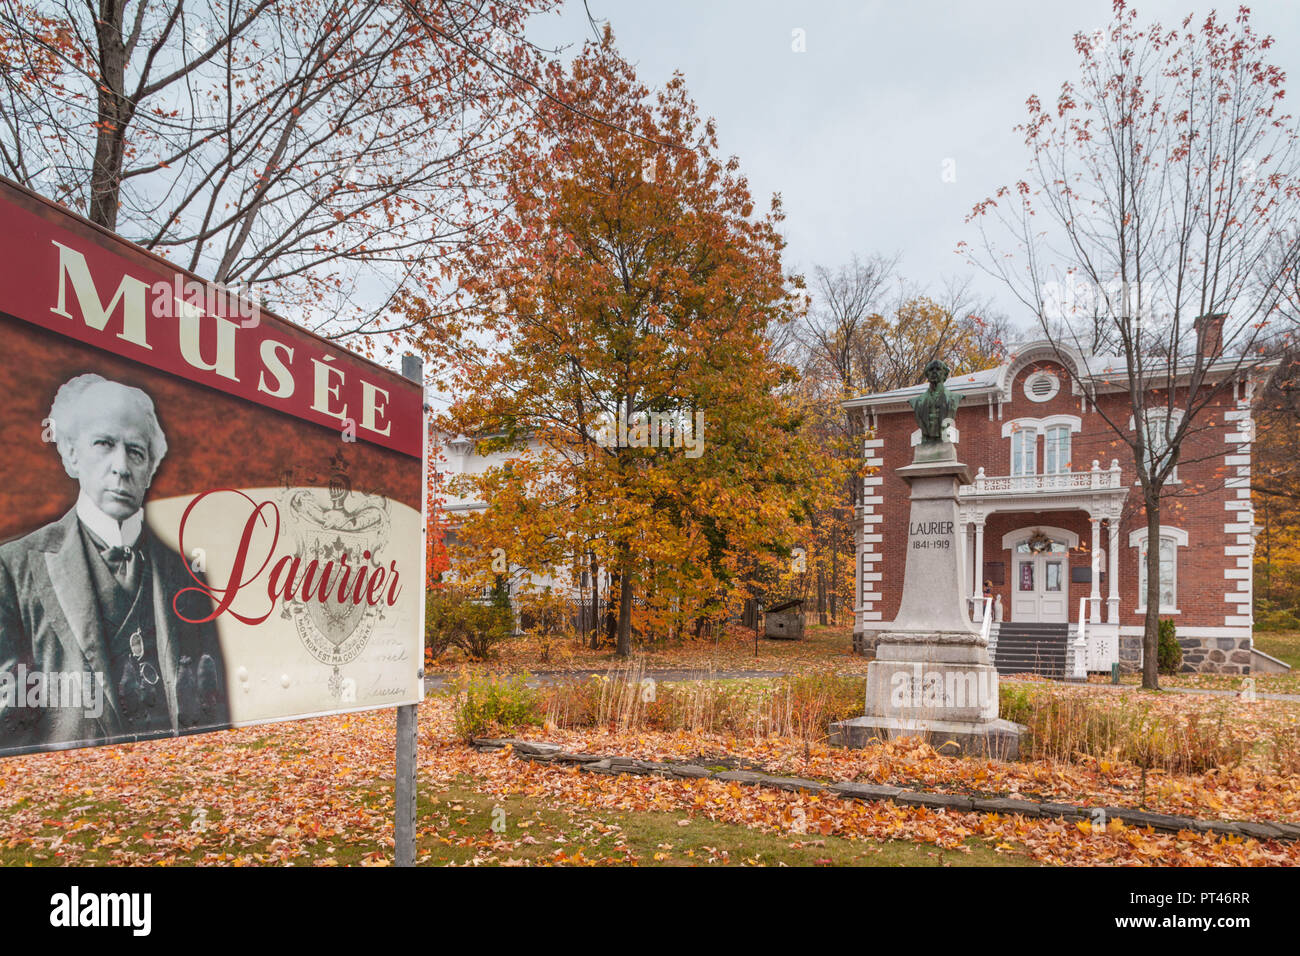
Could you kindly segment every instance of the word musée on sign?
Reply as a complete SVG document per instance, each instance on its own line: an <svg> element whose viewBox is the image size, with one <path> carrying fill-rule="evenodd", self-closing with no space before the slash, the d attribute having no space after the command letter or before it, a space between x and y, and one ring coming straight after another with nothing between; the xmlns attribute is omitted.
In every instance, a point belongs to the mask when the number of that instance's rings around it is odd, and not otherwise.
<svg viewBox="0 0 1300 956"><path fill-rule="evenodd" d="M231 296L213 295L208 285L4 179L0 179L0 379L5 397L0 414L5 453L0 491L0 754L146 739L319 714L419 702L423 623L423 398L420 386Z"/></svg>

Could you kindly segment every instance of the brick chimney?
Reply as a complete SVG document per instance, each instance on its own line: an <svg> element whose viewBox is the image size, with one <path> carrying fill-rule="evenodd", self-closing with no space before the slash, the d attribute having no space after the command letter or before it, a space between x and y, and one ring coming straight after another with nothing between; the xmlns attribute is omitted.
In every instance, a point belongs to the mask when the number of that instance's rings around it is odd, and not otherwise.
<svg viewBox="0 0 1300 956"><path fill-rule="evenodd" d="M1194 321L1194 327L1196 332L1197 354L1204 357L1205 364L1209 364L1221 357L1223 348L1223 326L1227 317L1227 313L1212 313L1200 316Z"/></svg>

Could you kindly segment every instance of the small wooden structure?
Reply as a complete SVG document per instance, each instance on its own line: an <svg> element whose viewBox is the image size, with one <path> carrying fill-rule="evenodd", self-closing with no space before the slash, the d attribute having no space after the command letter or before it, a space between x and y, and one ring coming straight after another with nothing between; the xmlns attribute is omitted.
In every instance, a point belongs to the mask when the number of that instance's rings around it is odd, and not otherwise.
<svg viewBox="0 0 1300 956"><path fill-rule="evenodd" d="M800 599L793 599L777 604L765 611L765 636L770 639L802 639L804 635L804 615L802 608L804 601Z"/></svg>

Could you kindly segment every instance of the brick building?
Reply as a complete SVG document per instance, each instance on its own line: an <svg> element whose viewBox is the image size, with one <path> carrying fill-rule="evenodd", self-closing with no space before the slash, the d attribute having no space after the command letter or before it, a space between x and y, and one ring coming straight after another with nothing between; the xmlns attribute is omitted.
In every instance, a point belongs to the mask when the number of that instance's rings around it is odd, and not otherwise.
<svg viewBox="0 0 1300 956"><path fill-rule="evenodd" d="M985 606L991 608L991 650L1000 670L1063 671L1067 642L1084 618L1088 671L1108 671L1117 660L1125 669L1140 666L1148 538L1144 508L1129 450L1097 410L1134 428L1122 361L1111 356L1087 355L1041 340L1022 347L1002 366L948 379L947 388L963 396L956 418L958 458L971 466L975 482L960 489L956 542L973 622L981 623ZM1250 488L1252 400L1259 383L1223 359L1209 367L1226 388L1185 440L1170 497L1163 502L1160 533L1161 617L1174 620L1184 652L1184 669L1243 674L1270 662L1252 648L1252 559L1254 530ZM868 476L859 512L854 646L867 653L877 632L888 629L900 603L908 535L908 486L894 471L909 462L921 435L907 400L925 389L923 384L846 401L865 418ZM1151 395L1148 409L1166 408L1163 393ZM1156 423L1148 429L1163 441L1163 430ZM995 601L983 602L986 584Z"/></svg>

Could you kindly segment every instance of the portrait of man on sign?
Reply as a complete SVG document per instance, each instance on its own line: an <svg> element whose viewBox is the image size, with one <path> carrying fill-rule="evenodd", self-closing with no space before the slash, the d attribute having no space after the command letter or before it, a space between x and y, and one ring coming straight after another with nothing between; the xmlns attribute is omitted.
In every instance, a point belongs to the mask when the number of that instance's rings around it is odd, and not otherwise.
<svg viewBox="0 0 1300 956"><path fill-rule="evenodd" d="M0 547L0 745L8 749L153 738L230 725L223 654L212 622L192 624L211 613L204 597L190 587L195 583L184 558L159 540L144 523L144 498L168 446L150 397L143 391L90 373L71 378L58 389L48 419L65 472L80 486L76 505L59 519Z"/></svg>

